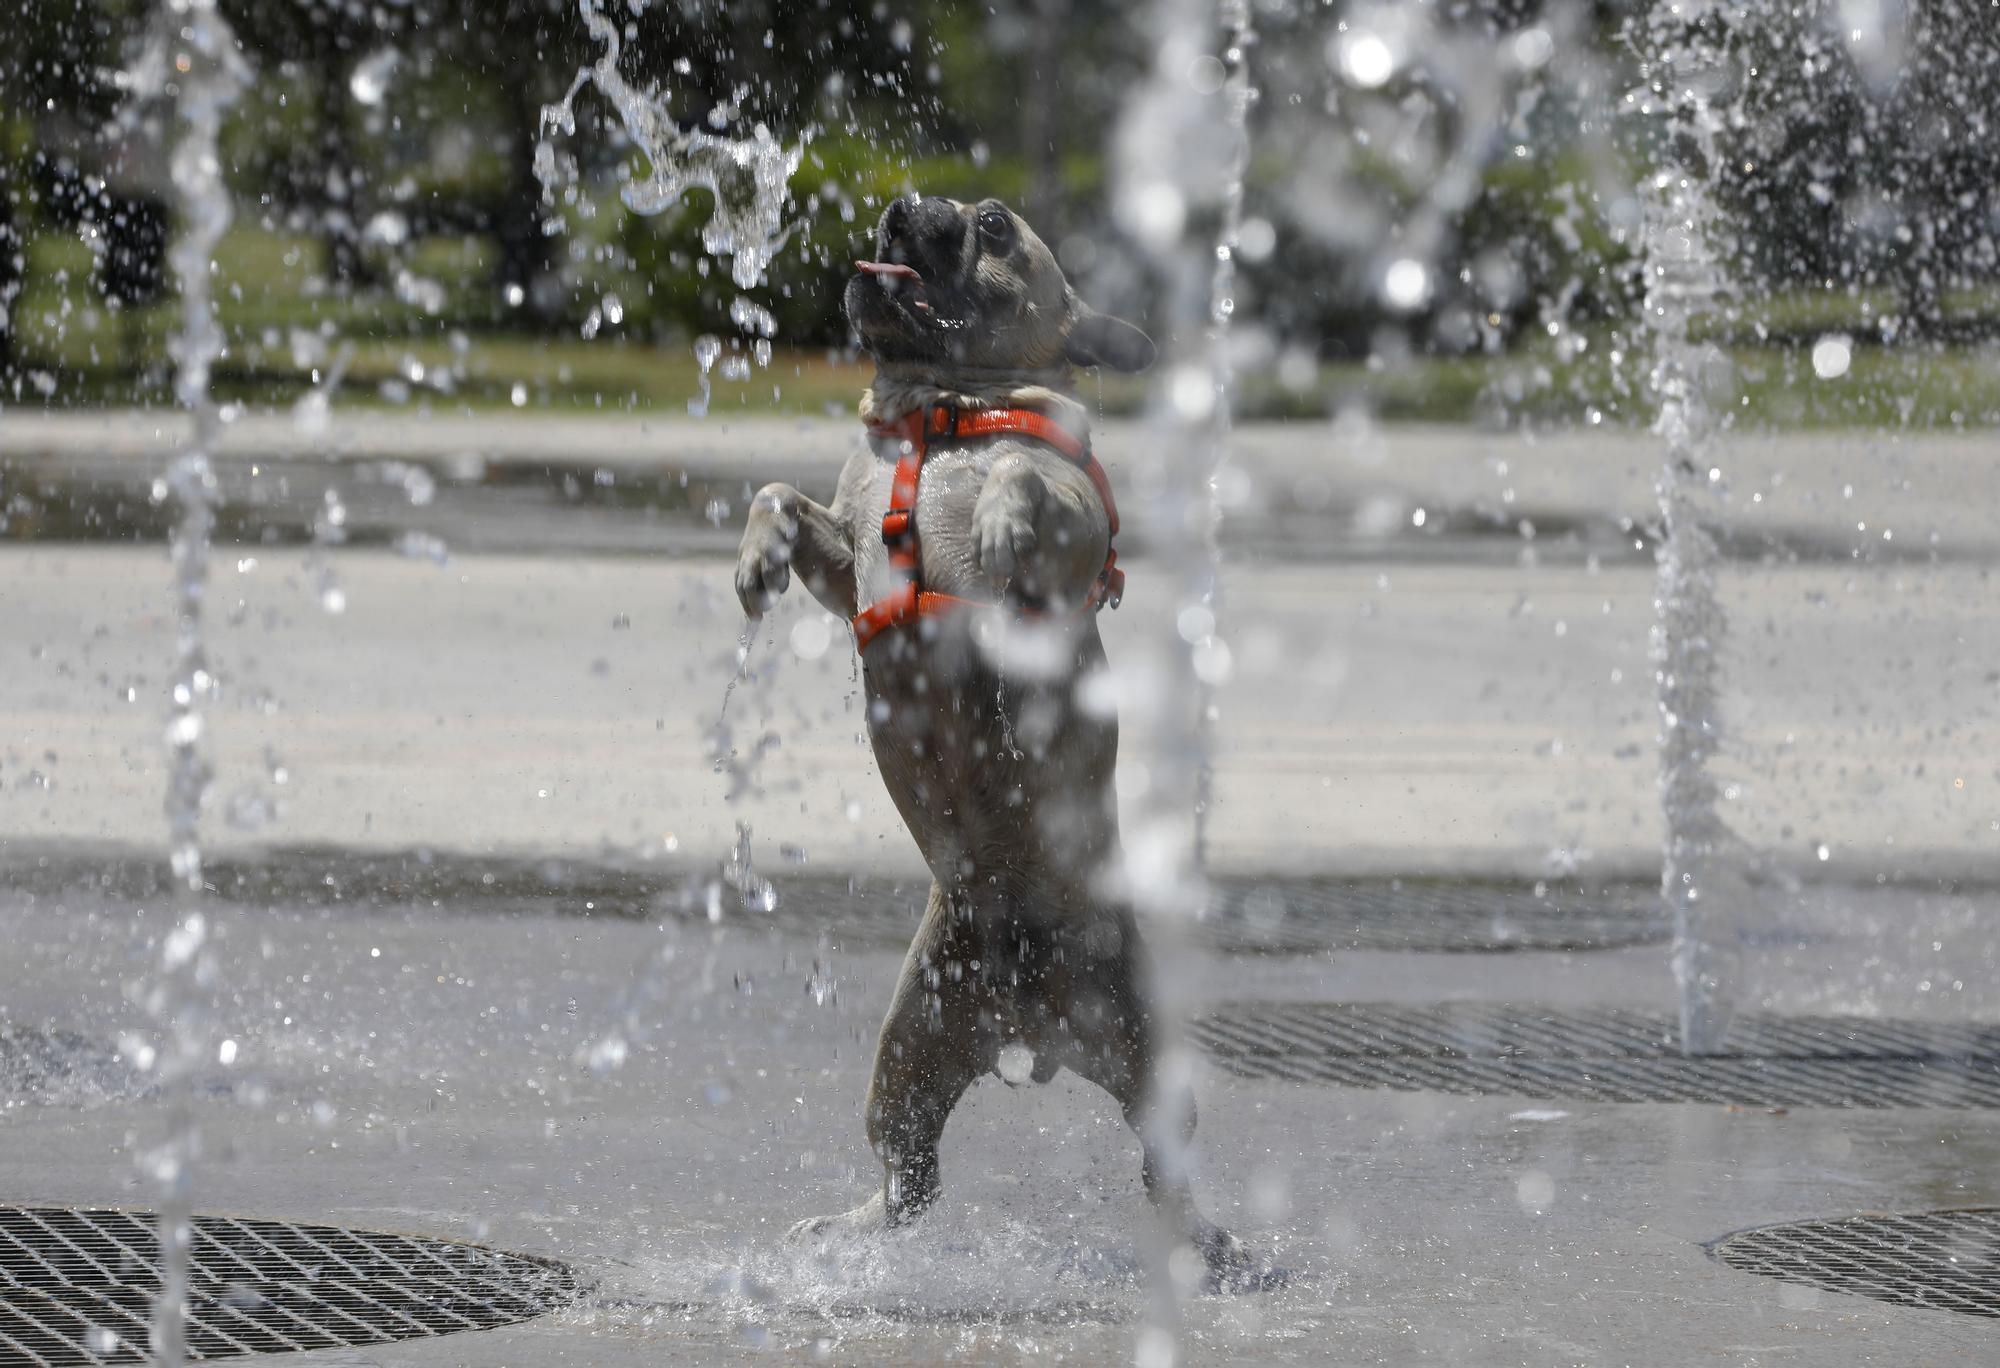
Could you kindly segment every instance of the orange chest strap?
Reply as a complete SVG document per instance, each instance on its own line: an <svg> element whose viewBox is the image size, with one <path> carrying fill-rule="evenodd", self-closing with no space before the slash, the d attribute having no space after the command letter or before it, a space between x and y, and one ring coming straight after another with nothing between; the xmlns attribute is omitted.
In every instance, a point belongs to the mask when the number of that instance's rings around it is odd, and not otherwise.
<svg viewBox="0 0 2000 1368"><path fill-rule="evenodd" d="M923 591L916 514L921 473L932 437L957 440L1009 434L1025 435L1055 448L1089 477L1106 511L1110 536L1115 540L1120 524L1108 477L1085 443L1042 412L1024 409L961 409L948 405L930 405L893 423L869 426L870 435L901 440L901 450L881 528L893 583L888 595L860 612L852 621L858 651L863 649L881 632L951 608L980 605L971 600ZM1122 597L1125 573L1116 566L1116 549L1108 549L1106 561L1079 611L1085 612L1117 605Z"/></svg>

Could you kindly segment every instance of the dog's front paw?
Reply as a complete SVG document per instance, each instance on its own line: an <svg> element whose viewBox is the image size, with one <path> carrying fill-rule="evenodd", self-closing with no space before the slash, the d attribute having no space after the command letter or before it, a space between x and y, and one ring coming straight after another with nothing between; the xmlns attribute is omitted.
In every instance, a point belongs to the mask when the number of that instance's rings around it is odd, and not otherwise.
<svg viewBox="0 0 2000 1368"><path fill-rule="evenodd" d="M1242 1243L1217 1226L1203 1221L1190 1235L1190 1240L1206 1268L1205 1289L1212 1293L1239 1295L1281 1288L1289 1279L1283 1269L1262 1266Z"/></svg>
<svg viewBox="0 0 2000 1368"><path fill-rule="evenodd" d="M735 588L746 615L755 620L773 606L789 585L790 575L791 547L773 528L761 534L754 528L746 537L740 550L735 575Z"/></svg>
<svg viewBox="0 0 2000 1368"><path fill-rule="evenodd" d="M867 1201L849 1211L835 1215L802 1220L791 1227L788 1236L791 1241L798 1242L832 1236L853 1236L870 1234L886 1229L889 1224L886 1203L879 1191Z"/></svg>
<svg viewBox="0 0 2000 1368"><path fill-rule="evenodd" d="M1034 503L1022 481L997 486L989 485L975 505L972 522L973 538L981 570L996 587L1003 587L1023 575L1037 543Z"/></svg>
<svg viewBox="0 0 2000 1368"><path fill-rule="evenodd" d="M759 491L751 503L746 529L741 543L735 575L735 588L746 615L755 620L771 607L789 586L794 543L799 531L795 505L798 495L788 485L772 484Z"/></svg>

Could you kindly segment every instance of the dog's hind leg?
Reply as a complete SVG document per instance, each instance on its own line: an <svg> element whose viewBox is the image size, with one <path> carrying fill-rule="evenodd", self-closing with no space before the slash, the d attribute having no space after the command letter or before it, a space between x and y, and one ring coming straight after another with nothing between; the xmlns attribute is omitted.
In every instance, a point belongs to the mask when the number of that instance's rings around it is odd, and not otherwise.
<svg viewBox="0 0 2000 1368"><path fill-rule="evenodd" d="M925 920L904 962L894 999L879 1035L865 1115L869 1144L884 1165L883 1188L865 1204L841 1216L804 1221L794 1228L794 1235L820 1234L836 1228L861 1229L894 1226L922 1214L940 1194L940 1177L937 1147L948 1116L969 1085L991 1065L991 1027L982 1022L970 968L953 948L950 907L940 888L934 884Z"/></svg>
<svg viewBox="0 0 2000 1368"><path fill-rule="evenodd" d="M1143 1145L1143 1181L1147 1195L1167 1227L1199 1253L1207 1267L1210 1287L1215 1290L1241 1288L1254 1276L1249 1254L1235 1239L1201 1213L1194 1199L1189 1170L1197 1114L1191 1090L1184 1082L1162 1081L1155 1027L1150 1015L1141 1004L1107 997L1093 1003L1071 1002L1071 1038L1060 1062L1110 1094Z"/></svg>

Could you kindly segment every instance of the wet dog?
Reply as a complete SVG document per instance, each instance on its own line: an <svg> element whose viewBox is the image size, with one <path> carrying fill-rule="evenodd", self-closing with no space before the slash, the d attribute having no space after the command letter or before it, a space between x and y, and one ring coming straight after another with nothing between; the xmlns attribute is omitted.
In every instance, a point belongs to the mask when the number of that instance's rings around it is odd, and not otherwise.
<svg viewBox="0 0 2000 1368"><path fill-rule="evenodd" d="M736 587L747 614L759 617L796 575L826 609L856 621L873 749L887 787L936 881L879 1036L866 1111L867 1139L885 1167L882 1189L851 1213L802 1223L797 1233L899 1225L924 1211L940 1193L937 1145L949 1112L980 1074L1045 1081L1065 1067L1109 1092L1141 1139L1147 1194L1221 1282L1244 1272L1241 1247L1198 1212L1176 1152L1193 1134L1192 1103L1159 1095L1159 1034L1131 907L1105 894L1099 874L1117 855L1115 716L1079 701L1078 685L1105 665L1094 612L1121 582L1110 553L1116 512L1087 446L1087 412L1074 396L1075 367L1146 368L1155 348L1140 329L1081 304L1046 245L1005 204L911 197L890 203L879 221L875 254L846 286L845 314L878 368L860 409L871 438L845 465L830 507L777 483L755 495L736 568Z"/></svg>

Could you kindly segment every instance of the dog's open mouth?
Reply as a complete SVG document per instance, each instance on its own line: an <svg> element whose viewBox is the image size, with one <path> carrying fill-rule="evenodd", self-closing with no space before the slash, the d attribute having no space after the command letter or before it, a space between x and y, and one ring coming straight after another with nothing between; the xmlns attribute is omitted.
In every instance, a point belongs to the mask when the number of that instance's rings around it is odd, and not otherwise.
<svg viewBox="0 0 2000 1368"><path fill-rule="evenodd" d="M905 301L910 308L929 314L934 311L926 295L926 284L922 276L914 267L902 262L858 260L854 264L859 271L876 279L889 294L896 296L907 287L909 298Z"/></svg>

